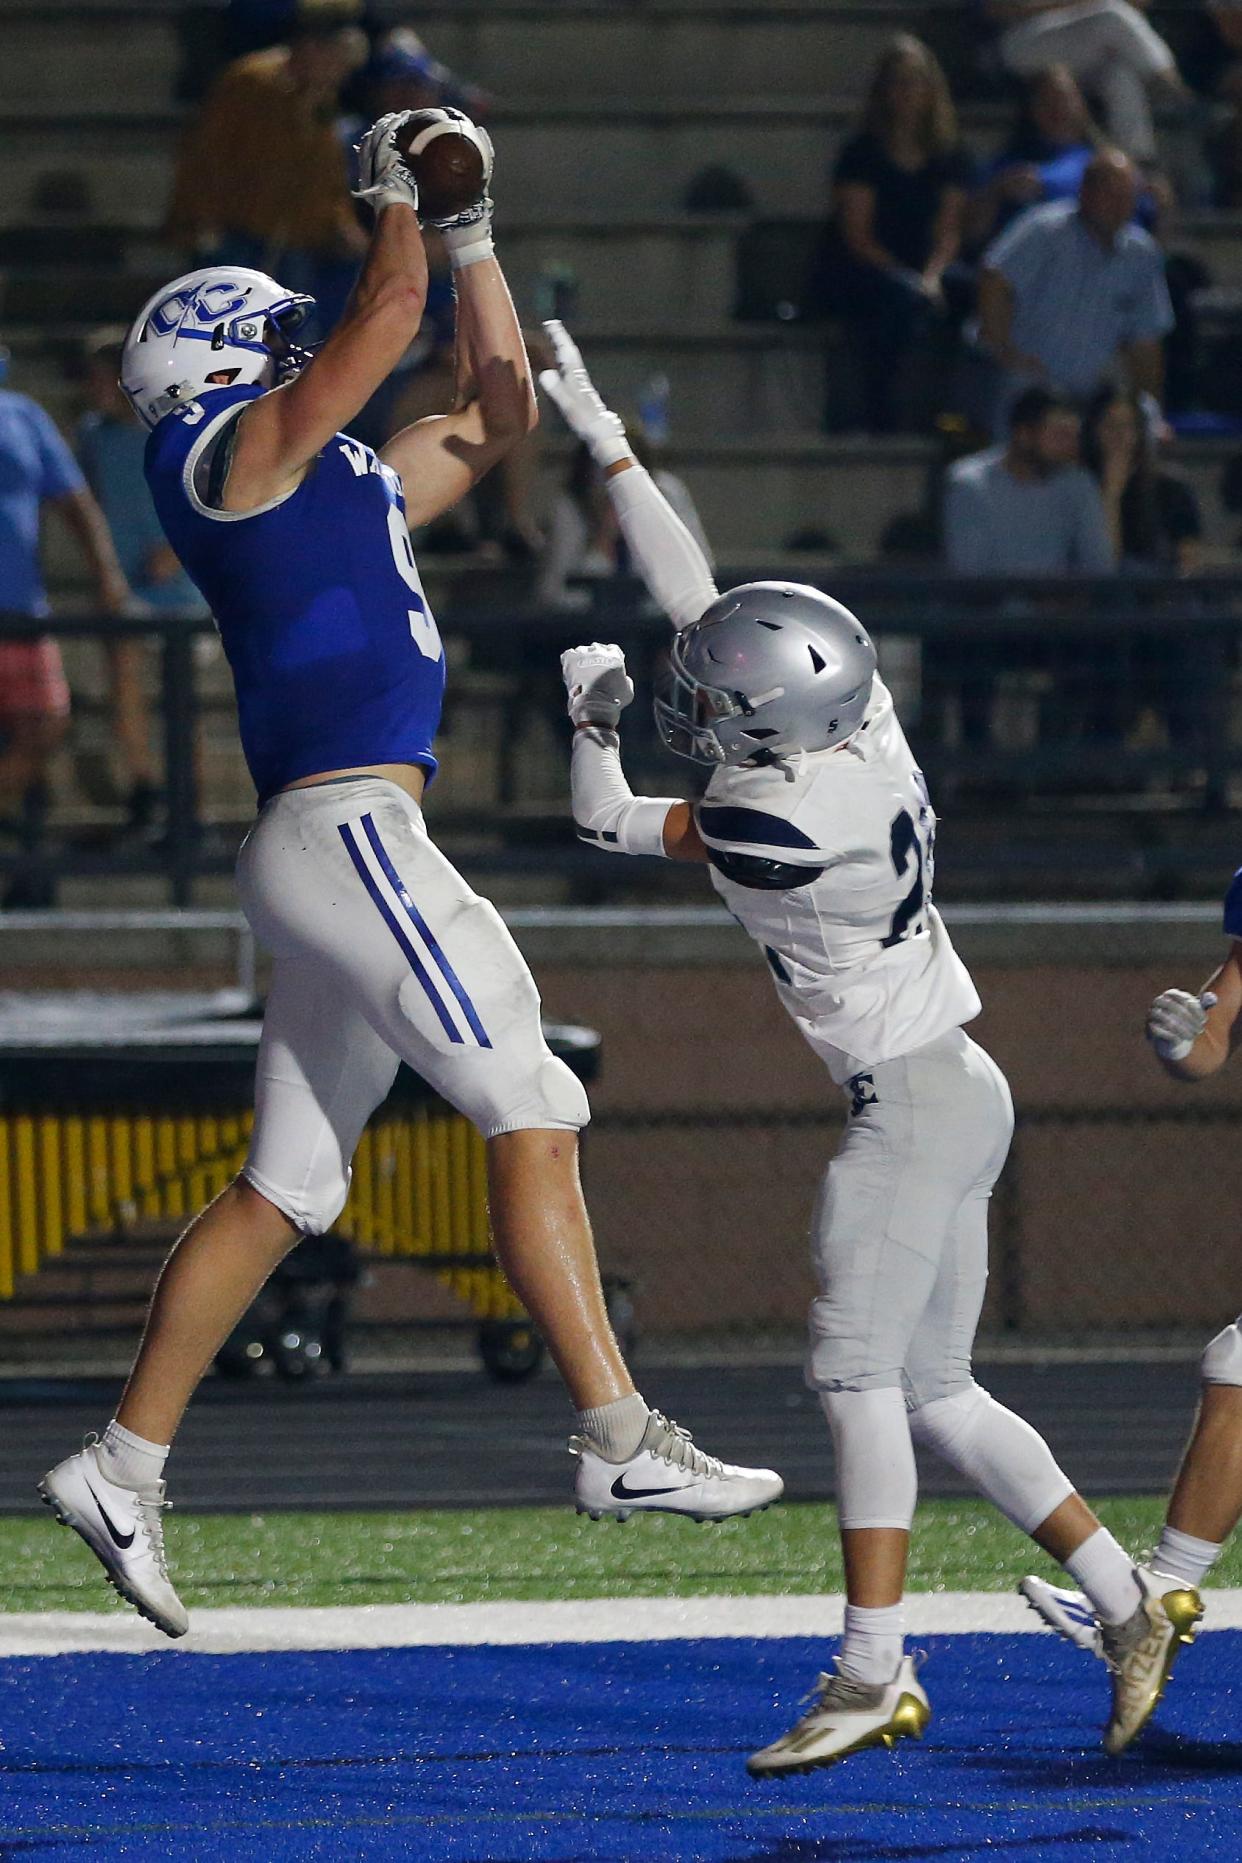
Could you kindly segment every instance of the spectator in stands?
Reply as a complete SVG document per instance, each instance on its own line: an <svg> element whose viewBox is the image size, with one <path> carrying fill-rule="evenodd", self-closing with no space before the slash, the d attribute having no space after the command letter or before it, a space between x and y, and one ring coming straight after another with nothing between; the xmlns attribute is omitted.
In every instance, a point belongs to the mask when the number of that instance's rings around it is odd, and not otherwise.
<svg viewBox="0 0 1242 1863"><path fill-rule="evenodd" d="M889 43L875 69L861 129L842 149L833 176L833 217L809 281L808 308L844 317L860 364L866 425L873 432L891 431L909 419L910 398L902 374L932 326L946 316L946 287L951 291L960 251L972 164L959 143L956 116L943 70L930 50L913 35L900 34Z"/></svg>
<svg viewBox="0 0 1242 1863"><path fill-rule="evenodd" d="M956 574L985 577L1025 576L1063 573L1106 574L1115 566L1101 495L1095 480L1079 462L1080 418L1072 402L1041 387L1028 388L1012 407L1008 443L958 461L947 473L944 515L944 545L947 564ZM932 686L957 696L963 742L978 747L990 742L994 689L998 674L1041 665L1042 646L1020 633L1021 613L1016 611L1014 635L1003 654L987 642L946 643L929 666Z"/></svg>
<svg viewBox="0 0 1242 1863"><path fill-rule="evenodd" d="M350 199L346 153L336 125L342 84L366 57L366 40L354 22L358 0L337 0L317 6L305 0L291 24L289 43L247 55L227 67L210 90L200 116L183 143L166 228L167 238L191 252L194 264L222 262L256 267L317 298L323 329L330 328L341 312L366 242Z"/></svg>
<svg viewBox="0 0 1242 1863"><path fill-rule="evenodd" d="M1103 388L1089 405L1083 425L1082 459L1100 487L1113 554L1120 566L1169 574L1192 574L1201 566L1203 522L1197 497L1186 477L1163 466L1157 455L1155 425L1150 406L1133 391L1111 387Z"/></svg>
<svg viewBox="0 0 1242 1863"><path fill-rule="evenodd" d="M1001 63L1016 76L1027 78L1055 64L1065 65L1102 103L1106 124L1113 141L1136 161L1145 164L1156 160L1157 146L1148 92L1156 88L1179 101L1187 95L1173 52L1143 16L1148 0L1041 0L988 0L986 14L1002 28L998 44Z"/></svg>
<svg viewBox="0 0 1242 1863"><path fill-rule="evenodd" d="M1005 230L1026 208L1052 200L1077 199L1086 167L1104 141L1076 79L1065 65L1052 65L1027 82L1017 118L999 153L982 168L966 221L971 247L977 249Z"/></svg>
<svg viewBox="0 0 1242 1863"><path fill-rule="evenodd" d="M1113 552L1122 570L1133 574L1190 575L1202 566L1202 518L1193 488L1184 477L1162 465L1157 455L1157 427L1152 408L1132 392L1106 388L1092 401L1083 426L1083 460L1100 485ZM1144 630L1118 644L1124 664L1112 674L1114 733L1142 746L1159 742L1162 734L1182 749L1195 750L1200 744L1211 676L1206 656L1188 655L1176 633Z"/></svg>
<svg viewBox="0 0 1242 1863"><path fill-rule="evenodd" d="M1083 400L1108 380L1122 370L1136 389L1159 399L1163 385L1163 341L1174 321L1160 248L1133 220L1139 182L1133 164L1119 150L1096 153L1086 169L1077 203L1058 201L1030 209L984 254L979 285L979 334L982 347L1000 372L996 409L998 424L1023 387L1036 383Z"/></svg>
<svg viewBox="0 0 1242 1863"><path fill-rule="evenodd" d="M1028 575L1055 572L1107 573L1115 565L1100 488L1079 459L1080 419L1073 402L1042 387L1027 388L1012 407L1008 443L958 461L948 472L944 520L945 551L949 567L958 574L980 576Z"/></svg>
<svg viewBox="0 0 1242 1863"><path fill-rule="evenodd" d="M587 445L574 449L562 488L553 505L539 564L536 599L544 607L582 610L591 606L587 592L568 588L570 577L607 577L626 572L630 567L612 503ZM681 478L655 464L650 444L635 423L626 423L632 453L653 477L657 486L691 534L710 564L713 559L691 492Z"/></svg>
<svg viewBox="0 0 1242 1863"><path fill-rule="evenodd" d="M377 42L362 80L368 92L369 121L394 111L448 105L462 109L476 121L480 121L492 104L488 92L462 79L436 59L419 35L407 25L392 29Z"/></svg>
<svg viewBox="0 0 1242 1863"><path fill-rule="evenodd" d="M88 408L77 430L77 453L87 481L106 519L121 567L137 601L149 609L204 614L204 602L165 540L146 486L143 468L146 435L118 384L125 330L98 330L85 344L84 389ZM140 638L110 642L107 651L114 740L121 759L130 826L149 827L157 800L145 675L147 652Z"/></svg>
<svg viewBox="0 0 1242 1863"><path fill-rule="evenodd" d="M124 613L131 596L102 514L66 444L46 412L31 398L0 387L0 613L31 624L21 638L0 637L0 807L21 806L32 820L41 817L50 760L67 733L69 694L59 648L39 626L50 610L39 564L40 518L45 507L55 510L69 527L81 551L93 583L95 606L106 615ZM4 904L49 904L44 893L17 892L10 886Z"/></svg>

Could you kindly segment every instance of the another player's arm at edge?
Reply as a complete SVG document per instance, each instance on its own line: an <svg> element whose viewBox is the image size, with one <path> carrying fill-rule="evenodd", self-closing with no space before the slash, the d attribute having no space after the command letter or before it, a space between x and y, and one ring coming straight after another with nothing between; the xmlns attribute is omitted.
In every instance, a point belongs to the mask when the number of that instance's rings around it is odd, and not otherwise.
<svg viewBox="0 0 1242 1863"><path fill-rule="evenodd" d="M379 211L366 259L341 321L308 366L293 381L262 396L241 415L222 503L224 509L242 513L293 491L322 448L353 419L394 368L417 333L426 300L428 273L421 229L413 206L392 200Z"/></svg>
<svg viewBox="0 0 1242 1863"><path fill-rule="evenodd" d="M1226 958L1204 985L1200 994L1201 1001L1211 994L1216 1002L1207 1008L1204 1025L1187 1054L1175 1059L1154 1049L1160 1064L1171 1077L1188 1083L1207 1078L1219 1071L1242 1041L1242 940L1235 939Z"/></svg>
<svg viewBox="0 0 1242 1863"><path fill-rule="evenodd" d="M700 835L693 807L688 801L678 801L671 804L662 829L663 850L666 857L676 861L706 864L708 858L707 851ZM632 454L608 467L603 475L607 483L628 470L643 470ZM681 529L685 528L652 481L652 490ZM704 561L704 575L715 593L710 571Z"/></svg>

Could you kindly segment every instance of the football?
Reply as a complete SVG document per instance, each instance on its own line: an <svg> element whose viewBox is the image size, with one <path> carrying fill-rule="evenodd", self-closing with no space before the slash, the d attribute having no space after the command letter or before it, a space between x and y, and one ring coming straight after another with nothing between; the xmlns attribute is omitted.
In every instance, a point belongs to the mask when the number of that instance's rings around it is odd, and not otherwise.
<svg viewBox="0 0 1242 1863"><path fill-rule="evenodd" d="M439 111L417 112L396 130L395 143L417 184L420 215L431 220L448 218L474 205L486 190L487 175L483 151L468 118L454 119Z"/></svg>

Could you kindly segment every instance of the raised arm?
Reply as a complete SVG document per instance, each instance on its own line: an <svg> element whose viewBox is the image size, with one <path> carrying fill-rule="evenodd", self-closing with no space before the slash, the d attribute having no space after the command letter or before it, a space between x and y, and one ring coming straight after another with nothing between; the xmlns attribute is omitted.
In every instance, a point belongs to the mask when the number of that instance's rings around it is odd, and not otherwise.
<svg viewBox="0 0 1242 1863"><path fill-rule="evenodd" d="M632 453L620 418L609 410L594 387L577 348L560 321L548 321L544 325L556 359L557 369L542 372L538 380L573 432L586 443L603 475L631 555L652 596L679 629L698 621L719 593L701 548Z"/></svg>
<svg viewBox="0 0 1242 1863"><path fill-rule="evenodd" d="M495 256L491 232L491 201L485 197L478 212L472 210L456 224L441 227L455 280L457 299L455 395L452 412L425 418L400 431L384 448L381 457L401 474L404 483L407 519L412 526L428 522L458 502L473 485L537 424L538 410L525 344L506 282Z"/></svg>
<svg viewBox="0 0 1242 1863"><path fill-rule="evenodd" d="M240 420L223 500L225 510L244 512L293 490L323 446L356 415L391 372L418 332L426 299L427 265L417 213L417 189L393 142L394 131L409 113L382 118L359 144L360 196L371 203L377 217L367 256L342 320L309 365L291 382L268 393L247 408Z"/></svg>
<svg viewBox="0 0 1242 1863"><path fill-rule="evenodd" d="M634 698L634 686L626 671L624 655L618 646L595 643L566 651L561 661L574 737L571 764L572 809L579 839L609 852L662 856L676 860L703 862L708 858L690 804L676 799L635 797L621 768L618 724L621 712Z"/></svg>
<svg viewBox="0 0 1242 1863"><path fill-rule="evenodd" d="M1174 989L1163 992L1153 1003L1147 1019L1147 1036L1163 1068L1174 1078L1188 1082L1204 1079L1219 1071L1242 1039L1242 941L1233 941L1229 954L1196 996Z"/></svg>

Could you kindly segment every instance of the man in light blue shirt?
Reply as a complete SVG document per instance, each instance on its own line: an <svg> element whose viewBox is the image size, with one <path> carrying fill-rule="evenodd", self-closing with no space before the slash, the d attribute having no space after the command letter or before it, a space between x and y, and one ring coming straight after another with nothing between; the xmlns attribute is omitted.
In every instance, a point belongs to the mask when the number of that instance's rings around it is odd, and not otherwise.
<svg viewBox="0 0 1242 1863"><path fill-rule="evenodd" d="M979 333L981 345L1003 373L1002 409L1033 382L1083 400L1106 382L1123 374L1138 391L1160 398L1163 385L1163 340L1175 322L1160 250L1149 234L1132 224L1139 182L1133 165L1119 150L1104 150L1088 165L1077 202L1054 202L1025 212L985 253L979 288Z"/></svg>
<svg viewBox="0 0 1242 1863"><path fill-rule="evenodd" d="M963 459L949 469L944 517L946 563L957 574L978 576L1034 575L1053 573L1108 574L1115 566L1102 499L1095 477L1078 463L1080 421L1072 402L1042 387L1025 389L1011 409L1009 443Z"/></svg>

